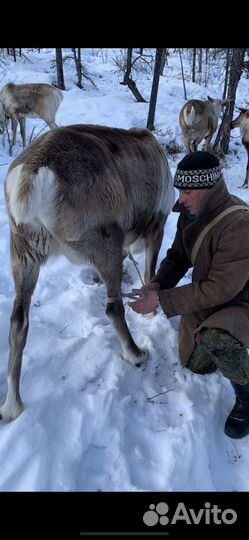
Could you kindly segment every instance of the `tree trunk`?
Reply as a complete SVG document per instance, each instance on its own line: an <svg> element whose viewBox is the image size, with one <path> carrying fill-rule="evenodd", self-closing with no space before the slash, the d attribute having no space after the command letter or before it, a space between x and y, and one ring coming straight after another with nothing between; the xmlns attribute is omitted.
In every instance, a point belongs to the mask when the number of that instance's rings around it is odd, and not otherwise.
<svg viewBox="0 0 249 540"><path fill-rule="evenodd" d="M206 88L207 84L208 78L208 62L209 54L208 56L209 50L207 47L205 50L205 83L204 83Z"/></svg>
<svg viewBox="0 0 249 540"><path fill-rule="evenodd" d="M233 115L237 88L242 72L244 59L246 48L234 48L232 50L230 68L228 90L228 94L227 98L231 100L226 107L218 133L213 147L213 151L215 152L219 145L221 150L226 154L228 153L229 144L230 138L230 123L232 119Z"/></svg>
<svg viewBox="0 0 249 540"><path fill-rule="evenodd" d="M142 102L146 103L146 101L141 94L138 89L136 85L135 81L131 80L133 79L128 79L127 85L128 87L131 91L135 97L137 101L138 102Z"/></svg>
<svg viewBox="0 0 249 540"><path fill-rule="evenodd" d="M77 84L78 87L82 89L83 88L82 81L82 72L81 53L81 49L79 48L77 48L77 52L75 48L72 49L73 52L75 63L78 81Z"/></svg>
<svg viewBox="0 0 249 540"><path fill-rule="evenodd" d="M201 48L199 49L199 53L198 70L198 84L201 84L202 80L202 65L203 49Z"/></svg>
<svg viewBox="0 0 249 540"><path fill-rule="evenodd" d="M160 71L162 59L162 57L164 49L162 48L157 48L156 50L156 54L154 71L152 87L150 99L149 109L147 123L147 128L151 131L155 129L154 126L154 122L156 106L157 98L159 83L160 75Z"/></svg>
<svg viewBox="0 0 249 540"><path fill-rule="evenodd" d="M193 55L192 70L192 82L195 82L195 75L196 59L196 48L193 48Z"/></svg>
<svg viewBox="0 0 249 540"><path fill-rule="evenodd" d="M181 67L182 77L184 93L184 99L187 100L187 94L186 90L184 74L182 58L182 54L180 48L179 50L178 48L179 52Z"/></svg>
<svg viewBox="0 0 249 540"><path fill-rule="evenodd" d="M132 53L133 49L128 47L127 52L127 57L126 70L124 76L123 82L120 84L127 85L135 97L138 103L139 102L145 102L146 104L146 101L142 96L136 86L136 82L132 80L131 72L132 68Z"/></svg>
<svg viewBox="0 0 249 540"><path fill-rule="evenodd" d="M225 99L227 94L228 77L229 73L230 57L230 49L228 48L226 52L226 60L225 75L224 86L222 99Z"/></svg>
<svg viewBox="0 0 249 540"><path fill-rule="evenodd" d="M61 48L57 48L55 49L56 53L56 59L57 77L57 85L59 89L65 90L64 77L63 69L62 50Z"/></svg>
<svg viewBox="0 0 249 540"><path fill-rule="evenodd" d="M167 50L165 47L163 50L161 62L160 71L160 76L164 75L163 74L164 68L166 63L167 57Z"/></svg>

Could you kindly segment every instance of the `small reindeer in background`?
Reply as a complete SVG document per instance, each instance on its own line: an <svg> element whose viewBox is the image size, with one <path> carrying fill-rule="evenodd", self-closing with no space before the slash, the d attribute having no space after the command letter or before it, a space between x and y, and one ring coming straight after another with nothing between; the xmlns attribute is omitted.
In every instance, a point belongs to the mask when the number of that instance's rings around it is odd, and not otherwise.
<svg viewBox="0 0 249 540"><path fill-rule="evenodd" d="M234 129L235 127L239 127L240 129L242 139L242 143L244 146L247 152L248 158L246 170L246 174L244 182L240 187L243 188L248 188L249 186L249 109L239 108L240 112L241 111L238 117L232 121L230 125L230 129Z"/></svg>
<svg viewBox="0 0 249 540"><path fill-rule="evenodd" d="M192 99L186 102L180 111L179 120L187 152L192 152L196 151L199 144L205 137L205 150L210 152L210 143L213 135L217 128L218 120L223 108L230 100L213 99L209 95L207 100L203 101L203 100Z"/></svg>
<svg viewBox="0 0 249 540"><path fill-rule="evenodd" d="M8 83L2 89L0 93L0 131L3 133L7 126L9 118L11 120L12 132L12 146L16 143L17 124L19 123L24 148L26 145L26 117L37 117L43 119L51 129L56 128L55 118L57 110L63 98L61 90L49 84L43 83L18 84Z"/></svg>

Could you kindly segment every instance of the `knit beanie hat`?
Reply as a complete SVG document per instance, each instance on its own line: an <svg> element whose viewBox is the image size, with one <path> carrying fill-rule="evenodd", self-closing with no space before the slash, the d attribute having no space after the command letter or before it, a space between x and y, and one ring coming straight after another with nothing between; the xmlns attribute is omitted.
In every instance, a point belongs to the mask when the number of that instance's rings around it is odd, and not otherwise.
<svg viewBox="0 0 249 540"><path fill-rule="evenodd" d="M214 186L221 177L221 170L218 159L211 153L204 151L198 151L187 154L178 164L174 179L174 186L179 189L193 189L210 188Z"/></svg>

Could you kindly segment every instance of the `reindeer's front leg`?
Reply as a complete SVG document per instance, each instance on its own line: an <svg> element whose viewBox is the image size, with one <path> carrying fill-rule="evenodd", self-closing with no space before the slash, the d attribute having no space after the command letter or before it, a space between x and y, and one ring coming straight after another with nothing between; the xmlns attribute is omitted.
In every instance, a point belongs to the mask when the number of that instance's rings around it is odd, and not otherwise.
<svg viewBox="0 0 249 540"><path fill-rule="evenodd" d="M246 174L244 182L242 186L240 187L243 188L249 188L249 148L247 148L248 161L247 162Z"/></svg>
<svg viewBox="0 0 249 540"><path fill-rule="evenodd" d="M22 139L23 144L23 148L25 148L26 144L26 120L25 116L21 115L20 114L19 119L20 131Z"/></svg>
<svg viewBox="0 0 249 540"><path fill-rule="evenodd" d="M142 350L137 346L132 337L128 328L125 318L125 313L121 295L122 268L123 254L123 233L117 225L113 224L101 228L98 241L95 237L95 250L93 256L95 266L106 286L107 290L107 300L106 315L110 318L115 329L121 344L124 359L131 364L138 366L148 359L148 352Z"/></svg>
<svg viewBox="0 0 249 540"><path fill-rule="evenodd" d="M11 116L11 121L12 137L12 145L15 145L16 143L17 124L18 124L17 118L15 116Z"/></svg>

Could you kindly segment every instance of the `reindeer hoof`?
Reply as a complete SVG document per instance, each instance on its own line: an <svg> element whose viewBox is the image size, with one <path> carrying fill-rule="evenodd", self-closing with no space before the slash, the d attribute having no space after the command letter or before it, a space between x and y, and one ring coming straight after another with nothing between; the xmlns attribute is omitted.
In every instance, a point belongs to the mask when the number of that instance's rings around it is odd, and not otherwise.
<svg viewBox="0 0 249 540"><path fill-rule="evenodd" d="M22 403L16 403L11 405L11 407L7 401L0 407L0 419L6 421L4 422L9 422L16 419L23 411L24 407Z"/></svg>
<svg viewBox="0 0 249 540"><path fill-rule="evenodd" d="M135 363L135 367L141 367L142 363L144 363L144 361L142 362L141 360Z"/></svg>
<svg viewBox="0 0 249 540"><path fill-rule="evenodd" d="M147 350L144 350L138 349L138 353L136 354L130 351L128 351L124 354L123 355L123 359L131 365L135 367L140 367L143 363L147 361L149 357L149 354Z"/></svg>
<svg viewBox="0 0 249 540"><path fill-rule="evenodd" d="M141 356L138 357L135 363L135 366L138 367L139 367L149 359L149 354L147 350L144 351L143 350Z"/></svg>

